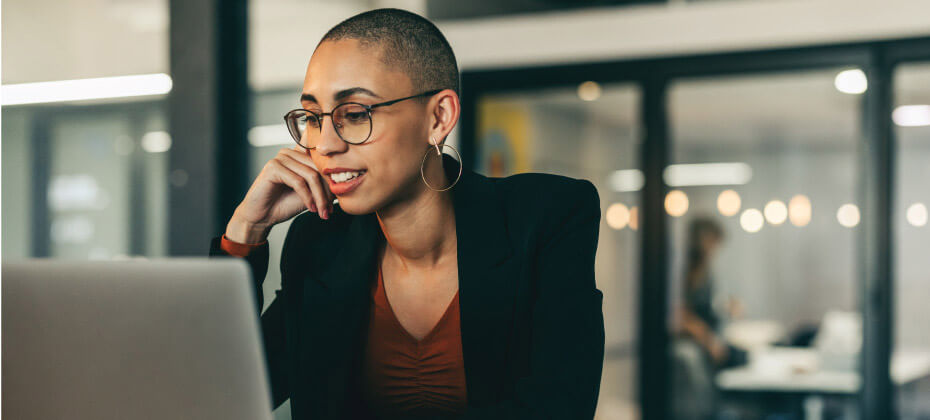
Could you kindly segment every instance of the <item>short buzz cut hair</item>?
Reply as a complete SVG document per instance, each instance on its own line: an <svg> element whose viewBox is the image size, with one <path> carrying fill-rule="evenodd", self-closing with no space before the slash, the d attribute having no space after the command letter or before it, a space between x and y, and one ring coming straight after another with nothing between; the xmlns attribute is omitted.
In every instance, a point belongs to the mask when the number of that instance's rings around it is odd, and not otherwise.
<svg viewBox="0 0 930 420"><path fill-rule="evenodd" d="M329 30L318 43L317 48L324 42L351 39L358 40L364 47L379 47L381 55L380 59L390 68L397 69L408 75L417 93L435 89L453 89L459 96L459 72L456 59L449 43L436 26L426 18L411 12L394 8L381 8L360 13L341 22Z"/></svg>

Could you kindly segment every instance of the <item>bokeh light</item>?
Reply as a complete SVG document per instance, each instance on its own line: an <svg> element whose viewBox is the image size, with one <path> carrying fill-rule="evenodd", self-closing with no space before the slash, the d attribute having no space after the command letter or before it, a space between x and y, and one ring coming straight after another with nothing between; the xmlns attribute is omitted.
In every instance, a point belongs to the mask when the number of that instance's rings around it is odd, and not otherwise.
<svg viewBox="0 0 930 420"><path fill-rule="evenodd" d="M859 94L863 93L867 90L868 82L865 73L859 69L841 71L835 78L834 82L836 89L843 93L852 94Z"/></svg>
<svg viewBox="0 0 930 420"><path fill-rule="evenodd" d="M586 81L579 84L577 93L578 93L579 98L585 101L594 101L598 99L601 95L601 89L600 85L596 82L592 81Z"/></svg>
<svg viewBox="0 0 930 420"><path fill-rule="evenodd" d="M613 203L608 208L606 214L606 223L612 228L616 230L620 230L626 227L630 221L630 212L626 205L619 203Z"/></svg>
<svg viewBox="0 0 930 420"><path fill-rule="evenodd" d="M915 203L908 207L906 214L906 218L908 222L912 225L916 227L921 227L926 225L928 221L928 211L926 206L922 203Z"/></svg>
<svg viewBox="0 0 930 420"><path fill-rule="evenodd" d="M141 145L144 150L149 153L161 153L170 150L172 144L172 140L170 134L164 131L155 131L144 134L141 140Z"/></svg>
<svg viewBox="0 0 930 420"><path fill-rule="evenodd" d="M688 197L682 190L672 190L667 195L665 201L665 208L669 215L676 217L682 216L687 212L689 205Z"/></svg>
<svg viewBox="0 0 930 420"><path fill-rule="evenodd" d="M930 105L901 105L894 109L892 114L892 118L896 125L904 127L911 127L930 126Z"/></svg>
<svg viewBox="0 0 930 420"><path fill-rule="evenodd" d="M788 213L787 207L781 200L772 200L766 204L763 210L765 218L771 225L781 225L787 219Z"/></svg>
<svg viewBox="0 0 930 420"><path fill-rule="evenodd" d="M760 231L764 224L764 218L762 212L754 208L744 210L740 217L740 225L746 232L753 233Z"/></svg>
<svg viewBox="0 0 930 420"><path fill-rule="evenodd" d="M802 194L798 194L791 198L788 205L789 220L794 226L803 227L810 223L812 214L812 208L810 199L806 196Z"/></svg>
<svg viewBox="0 0 930 420"><path fill-rule="evenodd" d="M717 204L718 211L724 216L728 217L736 215L739 211L741 207L741 199L738 193L733 190L725 190L718 195Z"/></svg>
<svg viewBox="0 0 930 420"><path fill-rule="evenodd" d="M850 228L857 226L860 220L860 215L859 208L854 204L844 204L837 210L837 219L840 224L845 227Z"/></svg>

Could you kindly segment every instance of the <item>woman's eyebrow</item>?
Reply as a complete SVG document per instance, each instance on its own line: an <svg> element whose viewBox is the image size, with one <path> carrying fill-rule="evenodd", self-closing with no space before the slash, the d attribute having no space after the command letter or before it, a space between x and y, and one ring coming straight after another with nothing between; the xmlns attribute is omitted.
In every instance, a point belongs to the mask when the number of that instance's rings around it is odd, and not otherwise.
<svg viewBox="0 0 930 420"><path fill-rule="evenodd" d="M370 90L362 87L354 87L342 90L335 93L333 97L334 101L339 101L357 94L361 94L381 99L381 97ZM300 98L301 102L309 102L320 103L316 99L314 95L307 93L303 93Z"/></svg>

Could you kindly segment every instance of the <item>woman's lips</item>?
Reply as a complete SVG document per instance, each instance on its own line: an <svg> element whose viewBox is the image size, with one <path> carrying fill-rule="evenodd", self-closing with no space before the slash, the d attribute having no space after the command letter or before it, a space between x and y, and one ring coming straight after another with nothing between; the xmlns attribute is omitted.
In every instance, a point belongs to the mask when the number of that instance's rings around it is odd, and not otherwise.
<svg viewBox="0 0 930 420"><path fill-rule="evenodd" d="M366 170L354 178L348 181L339 183L333 181L331 177L327 176L326 177L330 190L334 195L342 195L350 193L357 188L364 179L367 174Z"/></svg>

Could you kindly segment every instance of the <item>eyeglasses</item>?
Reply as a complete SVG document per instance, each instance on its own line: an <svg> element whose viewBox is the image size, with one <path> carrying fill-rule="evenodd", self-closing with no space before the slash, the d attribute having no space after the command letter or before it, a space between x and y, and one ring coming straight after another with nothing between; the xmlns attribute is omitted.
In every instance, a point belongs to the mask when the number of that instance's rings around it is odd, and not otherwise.
<svg viewBox="0 0 930 420"><path fill-rule="evenodd" d="M288 112L284 115L286 125L292 137L298 145L309 150L315 149L322 131L322 120L324 116L329 115L338 136L348 144L361 144L368 140L372 131L372 111L376 108L391 105L404 100L418 97L435 95L445 89L435 89L411 96L370 105L353 102L347 102L337 105L330 113L320 113L303 109L295 109Z"/></svg>

